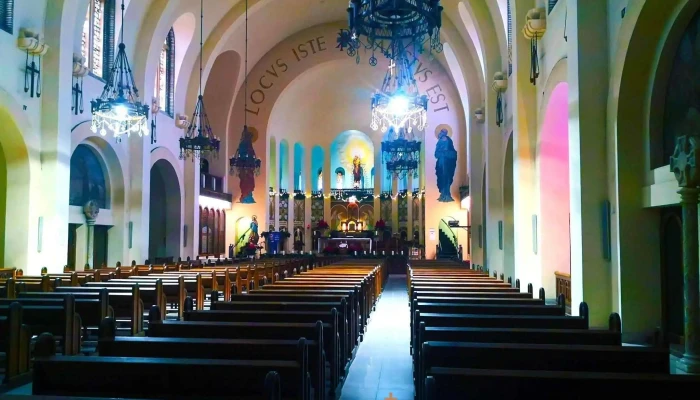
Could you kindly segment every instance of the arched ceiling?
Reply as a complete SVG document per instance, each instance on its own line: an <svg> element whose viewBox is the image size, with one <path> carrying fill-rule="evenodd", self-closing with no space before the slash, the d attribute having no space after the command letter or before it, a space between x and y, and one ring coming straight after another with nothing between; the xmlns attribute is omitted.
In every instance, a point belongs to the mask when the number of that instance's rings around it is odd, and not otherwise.
<svg viewBox="0 0 700 400"><path fill-rule="evenodd" d="M148 68L156 62L155 50L160 47L160 36L164 37L172 25L184 14L192 14L196 21L187 49L177 48L184 52L176 89L176 109L189 113L194 104L198 87L199 27L199 2L195 0L140 0L136 2L127 1L126 21L133 24L124 31L127 48L136 50L137 67ZM443 41L450 44L456 58L462 71L451 71L453 76L459 73L466 76L468 71L476 70L480 72L476 77L467 77L467 86L479 85L481 91L488 86L489 77L484 76L483 60L492 59L504 64L506 52L504 20L507 0L443 0ZM347 20L347 0L248 0L248 66L249 70L269 51L286 38L307 28L331 22ZM203 62L205 82L214 63L219 54L232 50L239 54L243 62L245 43L245 0L204 0L204 51ZM242 67L232 73L238 76L232 78L239 86L243 83L244 71ZM460 16L460 5L471 15L471 19ZM449 70L443 55L437 58ZM152 41L143 41L144 37L153 37ZM146 52L147 56L137 54ZM465 20L471 22L465 26Z"/></svg>

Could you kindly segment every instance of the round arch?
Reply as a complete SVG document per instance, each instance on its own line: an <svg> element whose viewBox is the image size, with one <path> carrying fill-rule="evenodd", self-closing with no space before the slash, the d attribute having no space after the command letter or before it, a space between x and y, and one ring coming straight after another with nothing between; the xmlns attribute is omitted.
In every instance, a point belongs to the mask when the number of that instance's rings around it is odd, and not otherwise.
<svg viewBox="0 0 700 400"><path fill-rule="evenodd" d="M6 107L8 99L0 94L0 123L3 127L3 132L0 136L0 187L6 190L0 190L0 260L4 267L14 267L26 269L29 264L30 232L35 232L29 228L31 204L30 169L30 160L28 150L24 140L24 132L30 133L28 122L14 117L23 113L14 113L12 107Z"/></svg>
<svg viewBox="0 0 700 400"><path fill-rule="evenodd" d="M98 216L97 225L107 228L106 237L106 264L112 266L118 261L123 262L128 259L127 239L126 218L126 200L128 183L125 178L125 171L120 160L127 159L122 147L113 145L114 143L90 131L89 121L84 121L72 127L71 138L71 157L80 145L88 146L95 155L103 170L109 195L108 202L109 210L101 210ZM83 225L85 221L82 212L70 214L68 223ZM86 263L76 254L75 261L75 266L79 268ZM69 233L69 261L72 260L70 253L76 250L71 247L71 238ZM82 258L82 253L78 252Z"/></svg>
<svg viewBox="0 0 700 400"><path fill-rule="evenodd" d="M154 263L160 263L176 261L181 252L181 244L182 192L178 180L176 169L167 159L160 159L154 162L150 170L150 198L149 225L149 262Z"/></svg>
<svg viewBox="0 0 700 400"><path fill-rule="evenodd" d="M662 323L662 301L660 275L659 210L646 208L642 194L652 175L649 146L651 129L657 129L653 124L663 118L662 109L652 100L661 88L660 84L670 71L672 55L687 25L700 7L700 3L681 0L658 2L648 0L630 3L620 26L614 52L611 56L610 81L608 99L607 133L609 146L608 162L615 167L608 183L608 192L615 195L611 200L614 211L611 217L612 282L614 306L624 320L623 335L634 338L642 338Z"/></svg>

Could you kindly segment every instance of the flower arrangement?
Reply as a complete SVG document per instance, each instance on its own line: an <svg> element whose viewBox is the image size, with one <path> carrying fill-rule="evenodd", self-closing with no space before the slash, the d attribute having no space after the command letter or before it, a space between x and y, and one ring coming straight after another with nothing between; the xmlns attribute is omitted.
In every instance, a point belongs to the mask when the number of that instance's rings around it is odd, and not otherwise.
<svg viewBox="0 0 700 400"><path fill-rule="evenodd" d="M381 230L385 229L386 225L385 221L383 219L379 219L375 224L375 229L377 230Z"/></svg>
<svg viewBox="0 0 700 400"><path fill-rule="evenodd" d="M323 219L322 219L318 221L317 225L317 229L327 229L329 228L329 224Z"/></svg>

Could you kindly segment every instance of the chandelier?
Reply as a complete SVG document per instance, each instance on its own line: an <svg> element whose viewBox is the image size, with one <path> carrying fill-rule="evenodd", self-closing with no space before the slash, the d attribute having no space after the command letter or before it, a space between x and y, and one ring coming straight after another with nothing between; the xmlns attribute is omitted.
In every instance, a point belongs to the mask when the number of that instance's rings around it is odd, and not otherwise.
<svg viewBox="0 0 700 400"><path fill-rule="evenodd" d="M138 134L140 138L149 134L148 118L149 106L141 103L135 82L125 50L123 39L124 22L121 28L121 41L118 47L118 52L102 93L100 97L91 101L91 108L92 116L91 131L106 137L108 128L113 132L114 137L119 138L124 135ZM121 4L122 21L124 21L124 0Z"/></svg>
<svg viewBox="0 0 700 400"><path fill-rule="evenodd" d="M234 156L229 160L230 168L230 172L239 176L251 172L255 174L256 176L260 174L261 160L257 158L253 147L253 135L249 130L247 126L244 126L239 146Z"/></svg>
<svg viewBox="0 0 700 400"><path fill-rule="evenodd" d="M244 124L240 142L237 150L235 154L229 161L230 173L240 176L255 174L256 176L260 174L261 160L257 158L253 146L253 135L247 125L247 111L248 86L248 0L245 0L245 62L244 66L245 70L244 89Z"/></svg>
<svg viewBox="0 0 700 400"><path fill-rule="evenodd" d="M384 133L391 127L398 129L405 128L408 134L412 133L414 128L420 131L424 130L427 124L427 117L428 99L426 95L420 95L413 75L411 63L405 55L398 58L398 69L393 59L383 81L381 90L373 95L371 103L372 116L370 126L375 131L380 129Z"/></svg>
<svg viewBox="0 0 700 400"><path fill-rule="evenodd" d="M443 48L440 37L442 7L439 0L349 0L348 13L349 29L340 31L337 40L337 48L345 50L349 56L354 56L359 64L360 58L358 50L362 48L373 53L368 62L374 66L378 62L374 54L378 52L390 59L395 59L401 51L401 47L412 47L415 55L424 52L424 43L428 43L429 51L441 52Z"/></svg>
<svg viewBox="0 0 700 400"><path fill-rule="evenodd" d="M206 156L211 155L215 157L218 155L220 144L220 139L213 134L205 109L202 92L202 57L203 35L203 0L200 0L200 46L199 69L199 93L192 119L185 132L185 135L179 139L180 147L180 159L185 159L191 157L193 160L202 156Z"/></svg>
<svg viewBox="0 0 700 400"><path fill-rule="evenodd" d="M421 142L407 136L405 128L400 128L396 133L395 127L390 127L387 139L381 143L382 157L383 161L386 165L387 171L393 175L402 178L408 176L413 177L417 177L418 173L418 167L420 163Z"/></svg>

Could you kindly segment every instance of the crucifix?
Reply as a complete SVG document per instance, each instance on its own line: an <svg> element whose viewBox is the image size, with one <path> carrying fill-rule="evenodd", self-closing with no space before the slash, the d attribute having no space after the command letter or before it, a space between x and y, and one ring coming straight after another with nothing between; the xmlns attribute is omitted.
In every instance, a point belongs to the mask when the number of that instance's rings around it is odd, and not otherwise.
<svg viewBox="0 0 700 400"><path fill-rule="evenodd" d="M39 63L35 63L35 54L32 55L31 64L29 58L29 51L26 51L25 72L25 84L24 89L25 93L31 90L30 95L33 98L36 93L36 97L41 97L41 79L40 56L39 59Z"/></svg>
<svg viewBox="0 0 700 400"><path fill-rule="evenodd" d="M73 99L73 103L71 108L75 115L82 114L84 110L83 105L83 81L82 77L78 77L74 76L73 79L73 85L72 89Z"/></svg>
<svg viewBox="0 0 700 400"><path fill-rule="evenodd" d="M393 77L394 73L396 66L394 59L392 59L391 58L389 67L390 73Z"/></svg>

